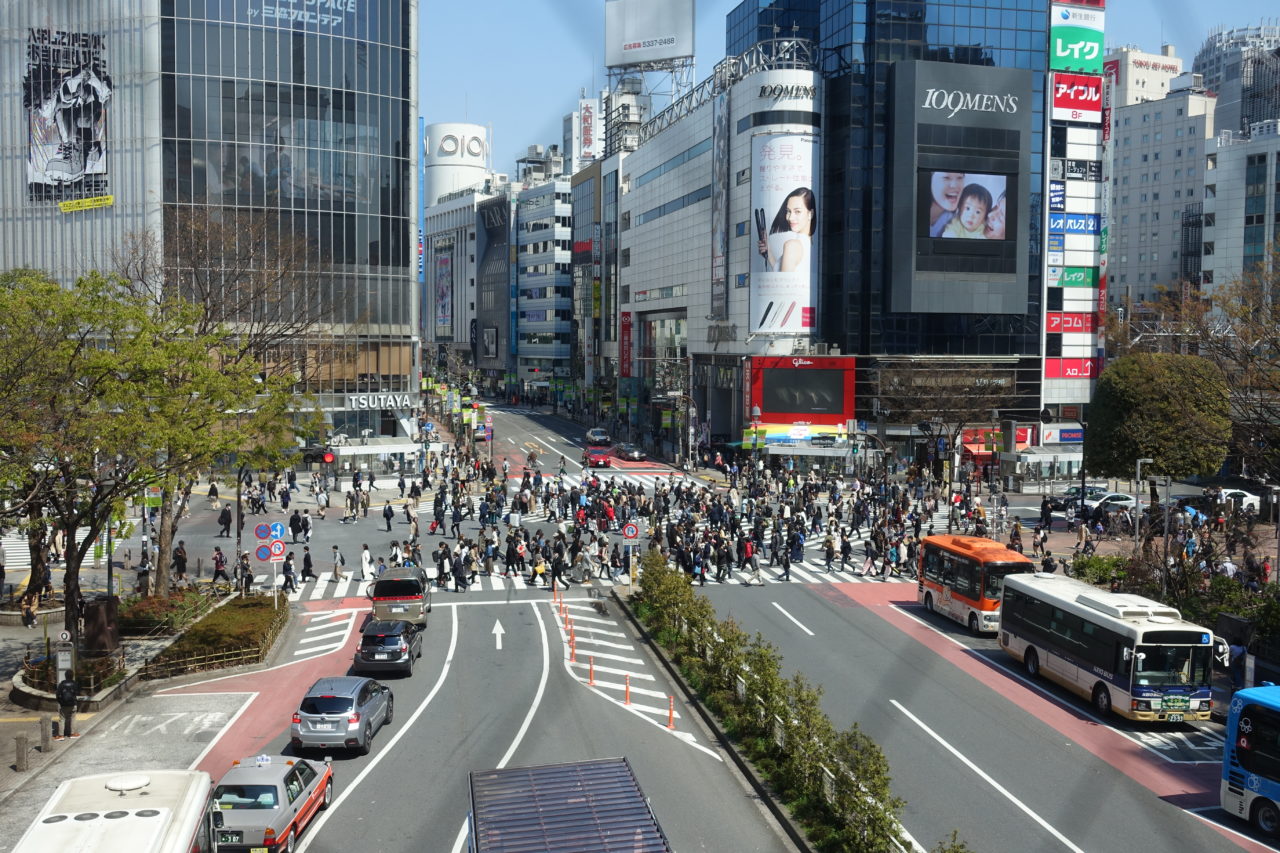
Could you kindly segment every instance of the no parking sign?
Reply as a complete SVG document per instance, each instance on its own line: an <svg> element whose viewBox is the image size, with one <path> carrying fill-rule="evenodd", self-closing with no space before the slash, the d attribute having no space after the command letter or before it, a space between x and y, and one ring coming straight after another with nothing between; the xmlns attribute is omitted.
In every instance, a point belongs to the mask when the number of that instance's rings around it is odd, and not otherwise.
<svg viewBox="0 0 1280 853"><path fill-rule="evenodd" d="M634 523L627 523L623 528L622 532L625 539L636 539L639 533L638 526Z"/></svg>

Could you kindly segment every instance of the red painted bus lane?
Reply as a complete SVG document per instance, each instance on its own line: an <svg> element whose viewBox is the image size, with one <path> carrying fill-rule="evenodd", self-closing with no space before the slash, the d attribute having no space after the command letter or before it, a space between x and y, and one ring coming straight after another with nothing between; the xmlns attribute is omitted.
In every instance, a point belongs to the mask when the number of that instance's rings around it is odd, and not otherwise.
<svg viewBox="0 0 1280 853"><path fill-rule="evenodd" d="M999 668L975 653L909 615L902 608L916 608L915 588L898 584L835 584L823 589L837 589L857 604L866 607L905 634L917 640L958 669L971 676L1157 795L1179 808L1194 810L1217 806L1220 768L1216 761L1188 764L1177 764L1164 760L1122 734L1083 715L1083 709L1074 709L1040 692L1009 672ZM1207 822L1223 835L1246 850L1266 851L1271 849L1232 831L1229 825L1219 826L1211 820ZM908 590L913 594L908 599L902 595Z"/></svg>
<svg viewBox="0 0 1280 853"><path fill-rule="evenodd" d="M303 691L321 677L347 674L352 648L349 634L338 647L329 653L310 657L242 675L226 676L163 691L168 694L228 693L256 694L232 725L223 731L196 768L210 773L216 780L236 758L262 753L282 732L287 730ZM333 600L309 602L304 605L309 611L366 610L367 601L350 598L339 601ZM357 617L352 626L352 634L360 630L364 617ZM310 620L300 613L304 627L319 614L313 613Z"/></svg>

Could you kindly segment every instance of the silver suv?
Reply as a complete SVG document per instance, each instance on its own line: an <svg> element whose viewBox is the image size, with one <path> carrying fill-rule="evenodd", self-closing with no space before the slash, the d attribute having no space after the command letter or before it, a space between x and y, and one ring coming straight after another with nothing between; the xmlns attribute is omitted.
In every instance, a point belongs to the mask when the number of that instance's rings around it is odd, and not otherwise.
<svg viewBox="0 0 1280 853"><path fill-rule="evenodd" d="M364 627L353 661L353 671L396 671L408 675L412 675L415 660L422 656L422 634L416 625L404 620L372 620Z"/></svg>
<svg viewBox="0 0 1280 853"><path fill-rule="evenodd" d="M297 752L308 749L346 748L368 755L374 734L381 726L392 722L394 710L393 693L387 686L373 679L355 676L322 677L306 692L293 716L290 731L290 743Z"/></svg>

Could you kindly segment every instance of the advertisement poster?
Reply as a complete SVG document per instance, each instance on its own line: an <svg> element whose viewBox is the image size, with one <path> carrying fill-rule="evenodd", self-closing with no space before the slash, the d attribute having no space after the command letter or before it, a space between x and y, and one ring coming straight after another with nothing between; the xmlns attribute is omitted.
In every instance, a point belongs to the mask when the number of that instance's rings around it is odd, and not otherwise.
<svg viewBox="0 0 1280 853"><path fill-rule="evenodd" d="M449 337L452 333L453 271L452 263L453 247L452 241L435 243L433 254L433 285L435 301L435 331L437 337Z"/></svg>
<svg viewBox="0 0 1280 853"><path fill-rule="evenodd" d="M1054 4L1051 9L1050 70L1076 71L1098 75L1103 69L1104 12L1074 5Z"/></svg>
<svg viewBox="0 0 1280 853"><path fill-rule="evenodd" d="M29 198L34 201L59 201L97 197L107 195L108 106L114 88L106 67L103 35L96 33L81 33L35 28L28 30L26 73L23 83L23 106L28 128L27 177Z"/></svg>
<svg viewBox="0 0 1280 853"><path fill-rule="evenodd" d="M628 378L632 376L633 343L633 313L628 311L620 312L619 337L619 354L618 375L622 378Z"/></svg>
<svg viewBox="0 0 1280 853"><path fill-rule="evenodd" d="M1101 120L1102 104L1102 78L1098 76L1070 73L1054 73L1053 77L1052 92L1052 119L1092 124L1099 124Z"/></svg>
<svg viewBox="0 0 1280 853"><path fill-rule="evenodd" d="M728 291L726 265L728 245L729 142L731 135L729 126L730 116L727 92L721 92L713 101L711 201L712 212L711 223L711 286L710 319L722 321L728 319Z"/></svg>
<svg viewBox="0 0 1280 853"><path fill-rule="evenodd" d="M818 212L816 193L818 142L814 136L791 134L761 134L752 138L751 225L754 248L751 258L749 334L804 334L814 327L818 248L817 230Z"/></svg>
<svg viewBox="0 0 1280 853"><path fill-rule="evenodd" d="M1065 182L1052 180L1049 183L1049 210L1052 212L1064 212L1066 205L1066 187Z"/></svg>
<svg viewBox="0 0 1280 853"><path fill-rule="evenodd" d="M1016 211L1006 193L1008 178L1004 175L956 171L920 170L921 193L925 201L919 208L928 215L919 222L920 237L1002 240L1013 239L1008 226Z"/></svg>

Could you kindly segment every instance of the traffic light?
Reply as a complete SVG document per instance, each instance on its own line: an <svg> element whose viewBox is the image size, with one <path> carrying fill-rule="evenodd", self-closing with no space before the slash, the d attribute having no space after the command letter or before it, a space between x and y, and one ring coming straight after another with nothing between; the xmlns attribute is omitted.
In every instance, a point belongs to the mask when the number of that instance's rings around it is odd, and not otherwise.
<svg viewBox="0 0 1280 853"><path fill-rule="evenodd" d="M302 461L307 464L331 464L335 461L336 457L332 450L326 447L310 447L304 449L302 455Z"/></svg>

